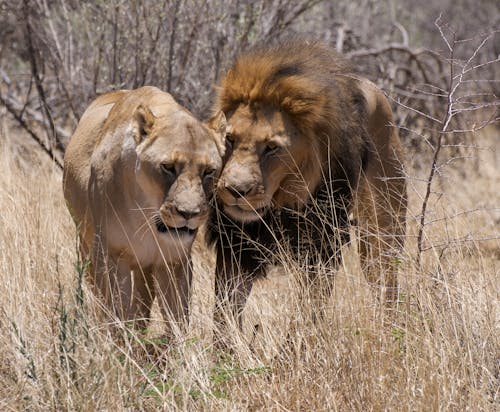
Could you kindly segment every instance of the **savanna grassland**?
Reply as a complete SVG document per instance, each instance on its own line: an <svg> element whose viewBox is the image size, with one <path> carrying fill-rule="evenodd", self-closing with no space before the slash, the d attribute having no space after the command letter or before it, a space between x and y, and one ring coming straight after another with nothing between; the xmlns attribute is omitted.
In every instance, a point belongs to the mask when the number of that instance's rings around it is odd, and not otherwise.
<svg viewBox="0 0 500 412"><path fill-rule="evenodd" d="M296 298L301 271L291 264L275 268L270 277L257 283L245 312L244 334L235 333L235 351L220 353L213 348L211 328L213 253L198 241L195 250L195 280L190 331L169 344L161 337L162 320L157 314L148 331L139 334L120 327L113 337L107 322L95 313L99 304L82 279L83 268L78 259L74 225L63 202L60 170L35 150L19 130L2 122L0 177L0 303L1 317L0 410L419 410L495 410L499 407L500 313L500 250L498 238L500 166L498 130L492 127L477 135L474 147L435 181L426 223L420 267L415 264L417 251L416 236L429 161L425 156L409 154L409 188L408 239L400 265L401 295L397 310L384 311L360 273L354 246L344 250L344 266L338 271L332 297L323 303L324 317L311 316L319 303ZM331 269L317 268L321 275Z"/></svg>
<svg viewBox="0 0 500 412"><path fill-rule="evenodd" d="M171 411L500 411L500 98L499 16L497 0L438 0L426 3L409 0L282 0L138 1L0 0L0 411ZM335 272L335 286L329 298L317 299L302 291L304 270L283 253L268 277L257 282L243 314L243 332L233 329L233 351L216 349L212 335L214 253L198 238L194 248L194 283L189 330L168 342L162 333L164 324L156 305L148 330L134 331L104 316L84 277L86 263L79 259L75 226L65 206L62 191L62 161L66 144L89 102L106 91L152 85L166 91L201 120L209 118L218 83L237 55L259 43L270 44L296 36L322 41L351 60L356 71L376 83L390 99L407 157L404 169L407 175L409 204L404 252L393 262L399 266L400 294L396 307L384 308L362 275L356 252L356 239L343 250L343 264ZM320 278L333 274L330 267L314 267Z"/></svg>

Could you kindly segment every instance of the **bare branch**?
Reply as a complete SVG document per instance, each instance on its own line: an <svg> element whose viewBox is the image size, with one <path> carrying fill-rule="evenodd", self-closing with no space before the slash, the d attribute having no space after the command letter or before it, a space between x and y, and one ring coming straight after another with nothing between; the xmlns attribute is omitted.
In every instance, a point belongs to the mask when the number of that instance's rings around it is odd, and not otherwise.
<svg viewBox="0 0 500 412"><path fill-rule="evenodd" d="M3 105L11 114L18 123L32 138L39 146L52 160L62 171L63 165L56 155L54 151L49 147L45 145L42 138L35 132L17 111L11 103L8 98L0 94L0 101Z"/></svg>

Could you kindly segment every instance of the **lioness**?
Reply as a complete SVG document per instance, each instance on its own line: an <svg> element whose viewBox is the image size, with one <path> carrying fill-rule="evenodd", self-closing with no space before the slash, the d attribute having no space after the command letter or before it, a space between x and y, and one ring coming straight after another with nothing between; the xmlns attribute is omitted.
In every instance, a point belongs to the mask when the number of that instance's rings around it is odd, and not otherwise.
<svg viewBox="0 0 500 412"><path fill-rule="evenodd" d="M136 320L142 326L148 317L156 291L164 317L183 324L187 320L191 278L190 252L196 232L208 215L208 201L221 168L225 145L225 119L222 111L204 126L167 93L153 87L144 87L133 91L115 91L98 97L84 113L65 153L63 186L67 205L77 224L83 257L90 260L90 279L96 290L110 308L123 320Z"/></svg>
<svg viewBox="0 0 500 412"><path fill-rule="evenodd" d="M353 69L347 61L321 44L307 41L294 41L271 47L260 47L240 56L221 81L215 111L223 110L227 119L227 146L225 163L217 188L217 209L211 214L208 240L216 244L217 252L216 279L216 320L223 321L219 314L225 306L230 306L235 314L240 313L251 290L253 279L265 273L265 265L276 252L281 251L283 256L294 256L299 263L309 262L304 271L314 280L315 271L310 269L319 260L338 264L340 246L349 241L349 218L352 213L360 233L359 249L364 271L372 284L384 286L387 301L394 301L397 291L397 257L402 247L405 230L406 198L406 184L402 168L403 152L389 103L383 93L372 83L353 74Z"/></svg>

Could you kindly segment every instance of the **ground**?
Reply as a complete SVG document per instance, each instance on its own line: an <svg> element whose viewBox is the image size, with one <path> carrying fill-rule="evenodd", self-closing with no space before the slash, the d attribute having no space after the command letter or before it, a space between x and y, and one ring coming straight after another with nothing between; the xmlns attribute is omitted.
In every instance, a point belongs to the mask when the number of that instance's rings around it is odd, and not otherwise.
<svg viewBox="0 0 500 412"><path fill-rule="evenodd" d="M4 125L0 140L0 319L2 354L0 358L0 410L42 409L69 410L131 409L136 410L401 410L495 410L499 407L500 343L500 243L500 149L497 129L492 127L477 136L474 149L465 149L457 155L465 158L446 163L455 153L443 153L443 167L434 183L426 221L420 268L416 264L417 249L416 240L426 179L429 173L429 157L424 153L408 155L409 196L408 237L400 265L401 297L397 311L387 311L380 305L360 273L354 246L345 250L344 263L336 275L335 288L322 317L312 317L316 302L297 300L297 267L274 267L267 279L257 281L244 315L244 334L234 334L238 344L233 352L221 353L212 348L211 313L213 302L213 252L198 241L194 250L195 278L190 331L171 346L161 340L161 320L157 318L146 335L123 331L120 340L110 334L110 327L94 313L98 303L84 282L80 286L74 225L64 205L61 187L61 172L15 129Z"/></svg>

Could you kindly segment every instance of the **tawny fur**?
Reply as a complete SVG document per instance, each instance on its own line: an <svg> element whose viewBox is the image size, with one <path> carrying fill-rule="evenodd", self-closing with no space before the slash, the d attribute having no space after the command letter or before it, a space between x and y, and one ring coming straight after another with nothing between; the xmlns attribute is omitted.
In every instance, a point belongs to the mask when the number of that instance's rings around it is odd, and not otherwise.
<svg viewBox="0 0 500 412"><path fill-rule="evenodd" d="M318 43L300 41L284 43L273 47L261 47L240 56L221 81L215 111L222 110L226 115L230 140L235 142L227 153L217 192L218 213L212 214L209 239L217 245L218 256L216 288L219 308L229 303L236 313L242 309L254 277L264 271L271 254L288 242L294 243L295 258L315 256L338 263L340 245L348 241L348 215L353 213L360 237L359 250L363 268L371 284L384 286L387 301L395 300L397 292L397 263L405 234L406 186L402 164L404 155L389 103L383 93L372 83L356 75L350 63L328 48ZM303 248L300 238L309 239L310 243Z"/></svg>
<svg viewBox="0 0 500 412"><path fill-rule="evenodd" d="M112 92L99 97L87 109L71 139L65 154L64 177L64 194L69 209L77 225L83 260L89 263L89 279L110 310L122 319L136 321L140 327L148 317L153 299L157 296L165 318L183 325L187 319L191 279L191 248L197 228L207 220L209 198L213 191L213 183L221 168L224 149L225 123L223 114L216 116L207 126L201 123L169 95L153 87L144 87L136 90Z"/></svg>

